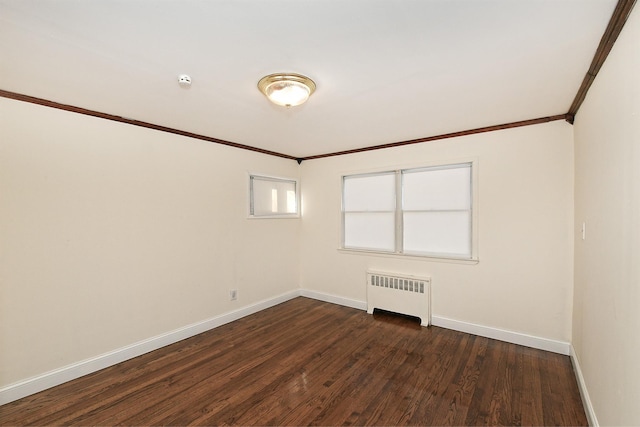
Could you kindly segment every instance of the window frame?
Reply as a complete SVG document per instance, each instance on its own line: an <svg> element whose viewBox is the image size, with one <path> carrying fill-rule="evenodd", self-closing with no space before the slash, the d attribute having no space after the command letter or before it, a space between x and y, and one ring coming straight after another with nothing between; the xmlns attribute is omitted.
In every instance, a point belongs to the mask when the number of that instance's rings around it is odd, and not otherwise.
<svg viewBox="0 0 640 427"><path fill-rule="evenodd" d="M340 175L341 206L341 227L339 251L350 253L363 253L380 256L425 259L430 259L437 261L467 263L477 263L479 259L478 242L478 162L476 158L466 158L453 161L440 162L436 163L393 167L386 169L347 172ZM404 229L403 218L405 211L403 205L403 174L429 170L450 169L467 166L470 168L470 198L469 241L470 254L459 256L452 254L446 254L422 252L405 252L403 239ZM345 178L361 176L371 176L395 173L395 194L396 204L394 229L395 235L395 247L393 251L387 251L375 249L350 247L345 246Z"/></svg>
<svg viewBox="0 0 640 427"><path fill-rule="evenodd" d="M247 214L247 218L252 219L285 219L300 218L301 214L300 191L300 180L296 178L277 176L260 173L248 172L247 177L248 199ZM254 211L254 188L253 183L256 178L265 181L271 181L289 183L294 183L295 188L296 208L296 213L277 213L265 215L255 214Z"/></svg>

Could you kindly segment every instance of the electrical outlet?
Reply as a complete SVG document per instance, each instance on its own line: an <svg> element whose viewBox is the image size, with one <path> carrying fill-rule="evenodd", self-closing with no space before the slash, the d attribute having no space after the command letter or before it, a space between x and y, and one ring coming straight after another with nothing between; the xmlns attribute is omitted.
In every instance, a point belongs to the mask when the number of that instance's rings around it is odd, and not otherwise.
<svg viewBox="0 0 640 427"><path fill-rule="evenodd" d="M229 292L229 299L232 301L237 300L237 290L235 289L231 289Z"/></svg>

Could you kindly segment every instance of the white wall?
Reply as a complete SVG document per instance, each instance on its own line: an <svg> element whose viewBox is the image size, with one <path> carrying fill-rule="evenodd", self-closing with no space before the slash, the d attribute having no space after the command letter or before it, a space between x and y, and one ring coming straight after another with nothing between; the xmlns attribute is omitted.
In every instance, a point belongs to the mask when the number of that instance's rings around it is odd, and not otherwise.
<svg viewBox="0 0 640 427"><path fill-rule="evenodd" d="M576 118L575 127L575 288L573 344L597 420L602 425L640 425L640 266L640 11L636 6L588 94ZM582 240L580 232L582 222L586 223L586 239Z"/></svg>
<svg viewBox="0 0 640 427"><path fill-rule="evenodd" d="M573 131L570 125L563 121L403 147L302 162L304 220L301 225L301 288L358 301L366 301L365 271L369 269L432 276L433 315L484 326L566 342L570 342L573 277ZM407 259L340 252L340 221L341 175L354 172L416 166L438 162L448 163L477 157L479 172L479 262L474 265L440 262L423 259Z"/></svg>
<svg viewBox="0 0 640 427"><path fill-rule="evenodd" d="M246 220L247 171L296 177L300 174L296 162L90 117L0 98L0 388L26 379L298 288L298 240L300 220ZM228 289L239 289L238 301L228 302Z"/></svg>

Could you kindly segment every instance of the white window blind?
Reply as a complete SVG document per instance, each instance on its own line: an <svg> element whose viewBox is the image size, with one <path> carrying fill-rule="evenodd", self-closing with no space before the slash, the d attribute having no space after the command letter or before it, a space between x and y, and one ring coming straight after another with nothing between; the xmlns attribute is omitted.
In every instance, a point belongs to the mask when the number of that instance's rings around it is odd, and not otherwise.
<svg viewBox="0 0 640 427"><path fill-rule="evenodd" d="M343 176L343 248L354 249L388 252L401 254L472 259L472 163L464 163L434 167L393 171L371 174Z"/></svg>
<svg viewBox="0 0 640 427"><path fill-rule="evenodd" d="M449 255L471 258L471 168L469 164L444 167L402 171L403 210L403 251L408 254Z"/></svg>
<svg viewBox="0 0 640 427"><path fill-rule="evenodd" d="M250 175L250 215L255 217L294 216L298 216L298 204L297 200L298 196L297 181L285 179L254 175Z"/></svg>
<svg viewBox="0 0 640 427"><path fill-rule="evenodd" d="M395 215L396 207L395 172L371 175L361 175L344 177L343 186L344 236L344 248L370 249L393 252L395 248Z"/></svg>

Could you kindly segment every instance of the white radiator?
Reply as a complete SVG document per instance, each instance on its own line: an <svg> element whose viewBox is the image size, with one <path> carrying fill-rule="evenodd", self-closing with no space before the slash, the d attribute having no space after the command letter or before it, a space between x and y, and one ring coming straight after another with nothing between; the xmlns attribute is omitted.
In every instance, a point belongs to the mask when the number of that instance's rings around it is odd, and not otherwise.
<svg viewBox="0 0 640 427"><path fill-rule="evenodd" d="M431 323L430 300L430 289L431 279L427 277L417 277L413 276L371 271L367 271L367 313L372 314L375 308L417 317L421 318L421 325L427 326Z"/></svg>

